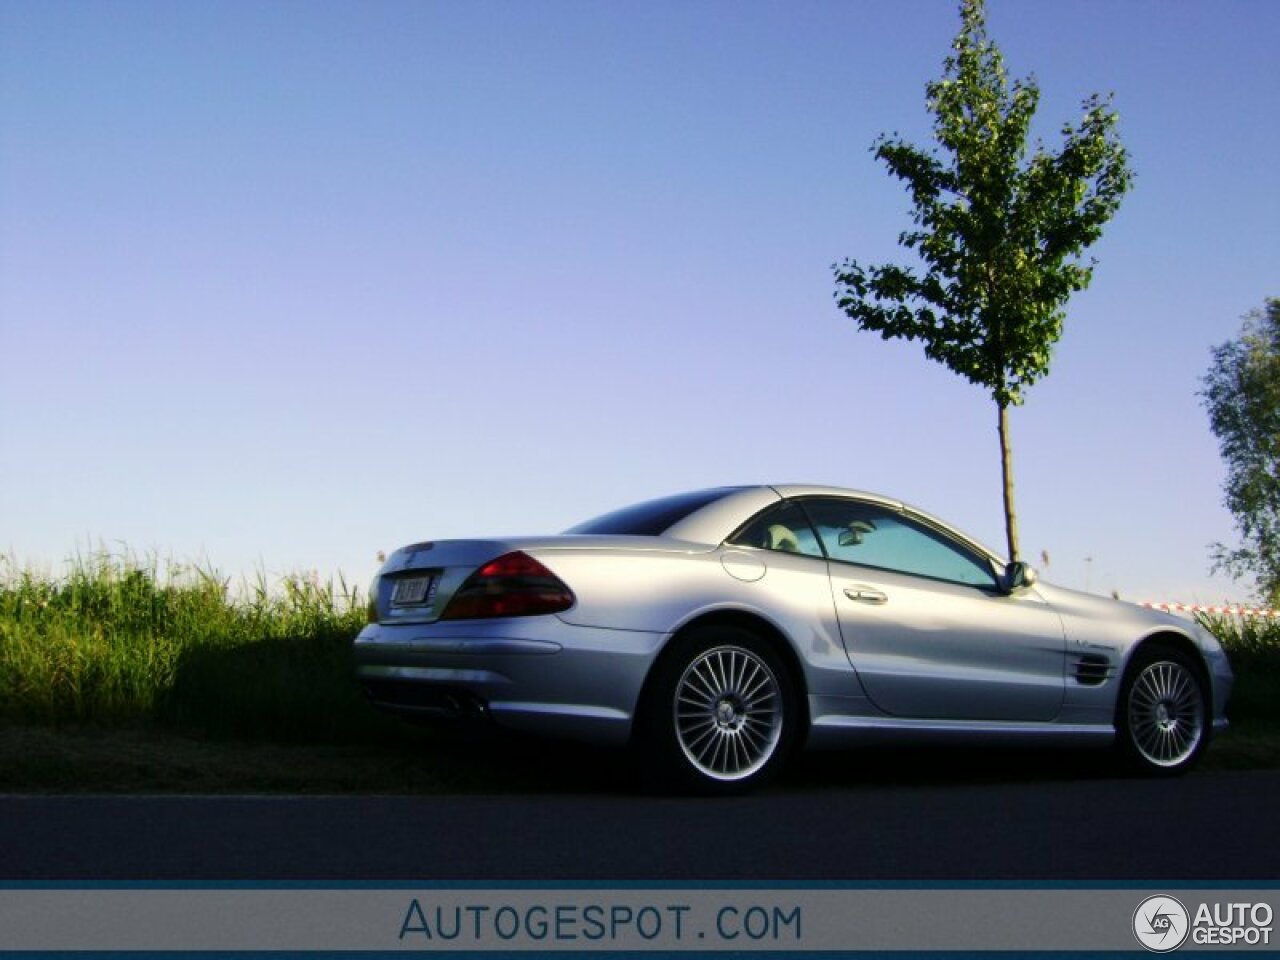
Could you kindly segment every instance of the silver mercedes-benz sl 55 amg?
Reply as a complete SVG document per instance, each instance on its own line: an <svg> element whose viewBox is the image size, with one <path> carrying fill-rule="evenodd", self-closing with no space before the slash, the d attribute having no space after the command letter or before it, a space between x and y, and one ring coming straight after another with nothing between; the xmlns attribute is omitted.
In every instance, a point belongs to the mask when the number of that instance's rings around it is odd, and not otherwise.
<svg viewBox="0 0 1280 960"><path fill-rule="evenodd" d="M1222 729L1233 675L1217 639L1194 622L1137 606L1044 584L1024 562L1010 563L939 519L890 498L827 486L763 485L698 490L626 507L550 537L419 542L390 555L371 587L370 623L355 640L356 676L376 706L409 715L488 718L508 728L637 747L651 770L675 786L708 792L742 791L775 773L793 750L889 741L1002 742L1110 746L1134 768L1157 775L1184 772L1199 758L1215 729Z"/></svg>

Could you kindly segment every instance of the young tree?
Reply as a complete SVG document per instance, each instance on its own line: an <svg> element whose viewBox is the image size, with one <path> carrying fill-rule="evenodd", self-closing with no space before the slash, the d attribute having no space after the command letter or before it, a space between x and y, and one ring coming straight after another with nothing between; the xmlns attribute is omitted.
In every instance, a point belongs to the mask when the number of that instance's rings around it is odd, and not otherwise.
<svg viewBox="0 0 1280 960"><path fill-rule="evenodd" d="M1009 560L1019 559L1008 407L1022 403L1024 390L1048 371L1052 346L1060 336L1068 297L1089 284L1094 262L1081 260L1082 251L1097 240L1131 182L1127 155L1114 133L1117 118L1108 101L1095 95L1085 100L1081 122L1063 127L1061 148L1053 154L1039 144L1029 152L1028 133L1040 94L1034 79L1008 81L999 48L987 38L983 0L961 0L961 25L942 77L925 88L938 149L920 149L897 138L880 137L873 152L910 191L916 228L900 234L899 243L917 255L919 267L885 265L864 267L852 259L835 266L838 305L861 327L884 337L922 341L926 355L989 391L997 408Z"/></svg>
<svg viewBox="0 0 1280 960"><path fill-rule="evenodd" d="M1214 546L1215 569L1222 569L1237 577L1254 576L1264 602L1280 606L1280 299L1270 298L1263 309L1247 313L1240 336L1215 348L1211 367L1204 379L1203 396L1228 474L1224 486L1225 504L1234 516L1243 546L1232 551L1219 543Z"/></svg>

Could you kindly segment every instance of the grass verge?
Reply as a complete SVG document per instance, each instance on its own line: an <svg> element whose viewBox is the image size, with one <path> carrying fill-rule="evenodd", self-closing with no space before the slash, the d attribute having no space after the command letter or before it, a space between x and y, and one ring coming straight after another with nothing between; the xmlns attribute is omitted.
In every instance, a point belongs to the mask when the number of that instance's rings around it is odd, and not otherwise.
<svg viewBox="0 0 1280 960"><path fill-rule="evenodd" d="M275 743L193 737L157 727L60 727L10 725L0 728L0 793L351 794L631 794L642 790L624 751L524 738L399 729L394 735L374 744ZM874 749L804 755L777 789L865 785L939 785L978 782L1074 779L1113 775L1098 751ZM1280 728L1232 731L1216 740L1200 765L1203 770L1280 769Z"/></svg>
<svg viewBox="0 0 1280 960"><path fill-rule="evenodd" d="M292 742L355 742L376 740L389 726L369 712L351 680L350 643L364 622L363 597L343 584L295 574L268 585L264 576L233 591L230 582L212 570L121 555L102 553L76 560L65 578L42 577L0 556L0 722L43 725L156 726L188 734Z"/></svg>
<svg viewBox="0 0 1280 960"><path fill-rule="evenodd" d="M433 731L402 727L378 742L366 744L251 741L197 737L154 726L105 727L93 726L58 727L10 725L0 728L0 793L364 794L453 794L569 792L624 792L629 779L624 752L481 733Z"/></svg>

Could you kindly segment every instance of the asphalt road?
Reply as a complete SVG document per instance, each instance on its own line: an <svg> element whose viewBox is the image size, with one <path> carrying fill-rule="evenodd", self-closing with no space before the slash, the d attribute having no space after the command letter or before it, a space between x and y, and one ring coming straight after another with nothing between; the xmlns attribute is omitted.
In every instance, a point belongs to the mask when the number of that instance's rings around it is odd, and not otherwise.
<svg viewBox="0 0 1280 960"><path fill-rule="evenodd" d="M1176 781L1062 777L1043 772L1019 778L905 778L881 774L864 783L827 773L820 764L758 795L722 800L646 796L622 791L419 797L0 797L0 880L339 881L726 881L1219 880L1254 881L1280 879L1280 772L1200 772Z"/></svg>

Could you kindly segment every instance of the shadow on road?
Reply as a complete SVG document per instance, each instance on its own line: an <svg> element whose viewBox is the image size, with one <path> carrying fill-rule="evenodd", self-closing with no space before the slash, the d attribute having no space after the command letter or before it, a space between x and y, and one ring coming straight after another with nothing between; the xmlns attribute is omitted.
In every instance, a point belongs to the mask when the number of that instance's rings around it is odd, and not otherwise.
<svg viewBox="0 0 1280 960"><path fill-rule="evenodd" d="M875 747L800 754L766 791L785 792L891 786L941 787L1004 782L1030 783L1122 777L1106 751L959 747ZM630 751L527 737L495 730L432 731L422 745L422 763L446 769L455 788L477 792L522 792L548 794L632 795L652 790L642 777L634 754Z"/></svg>

